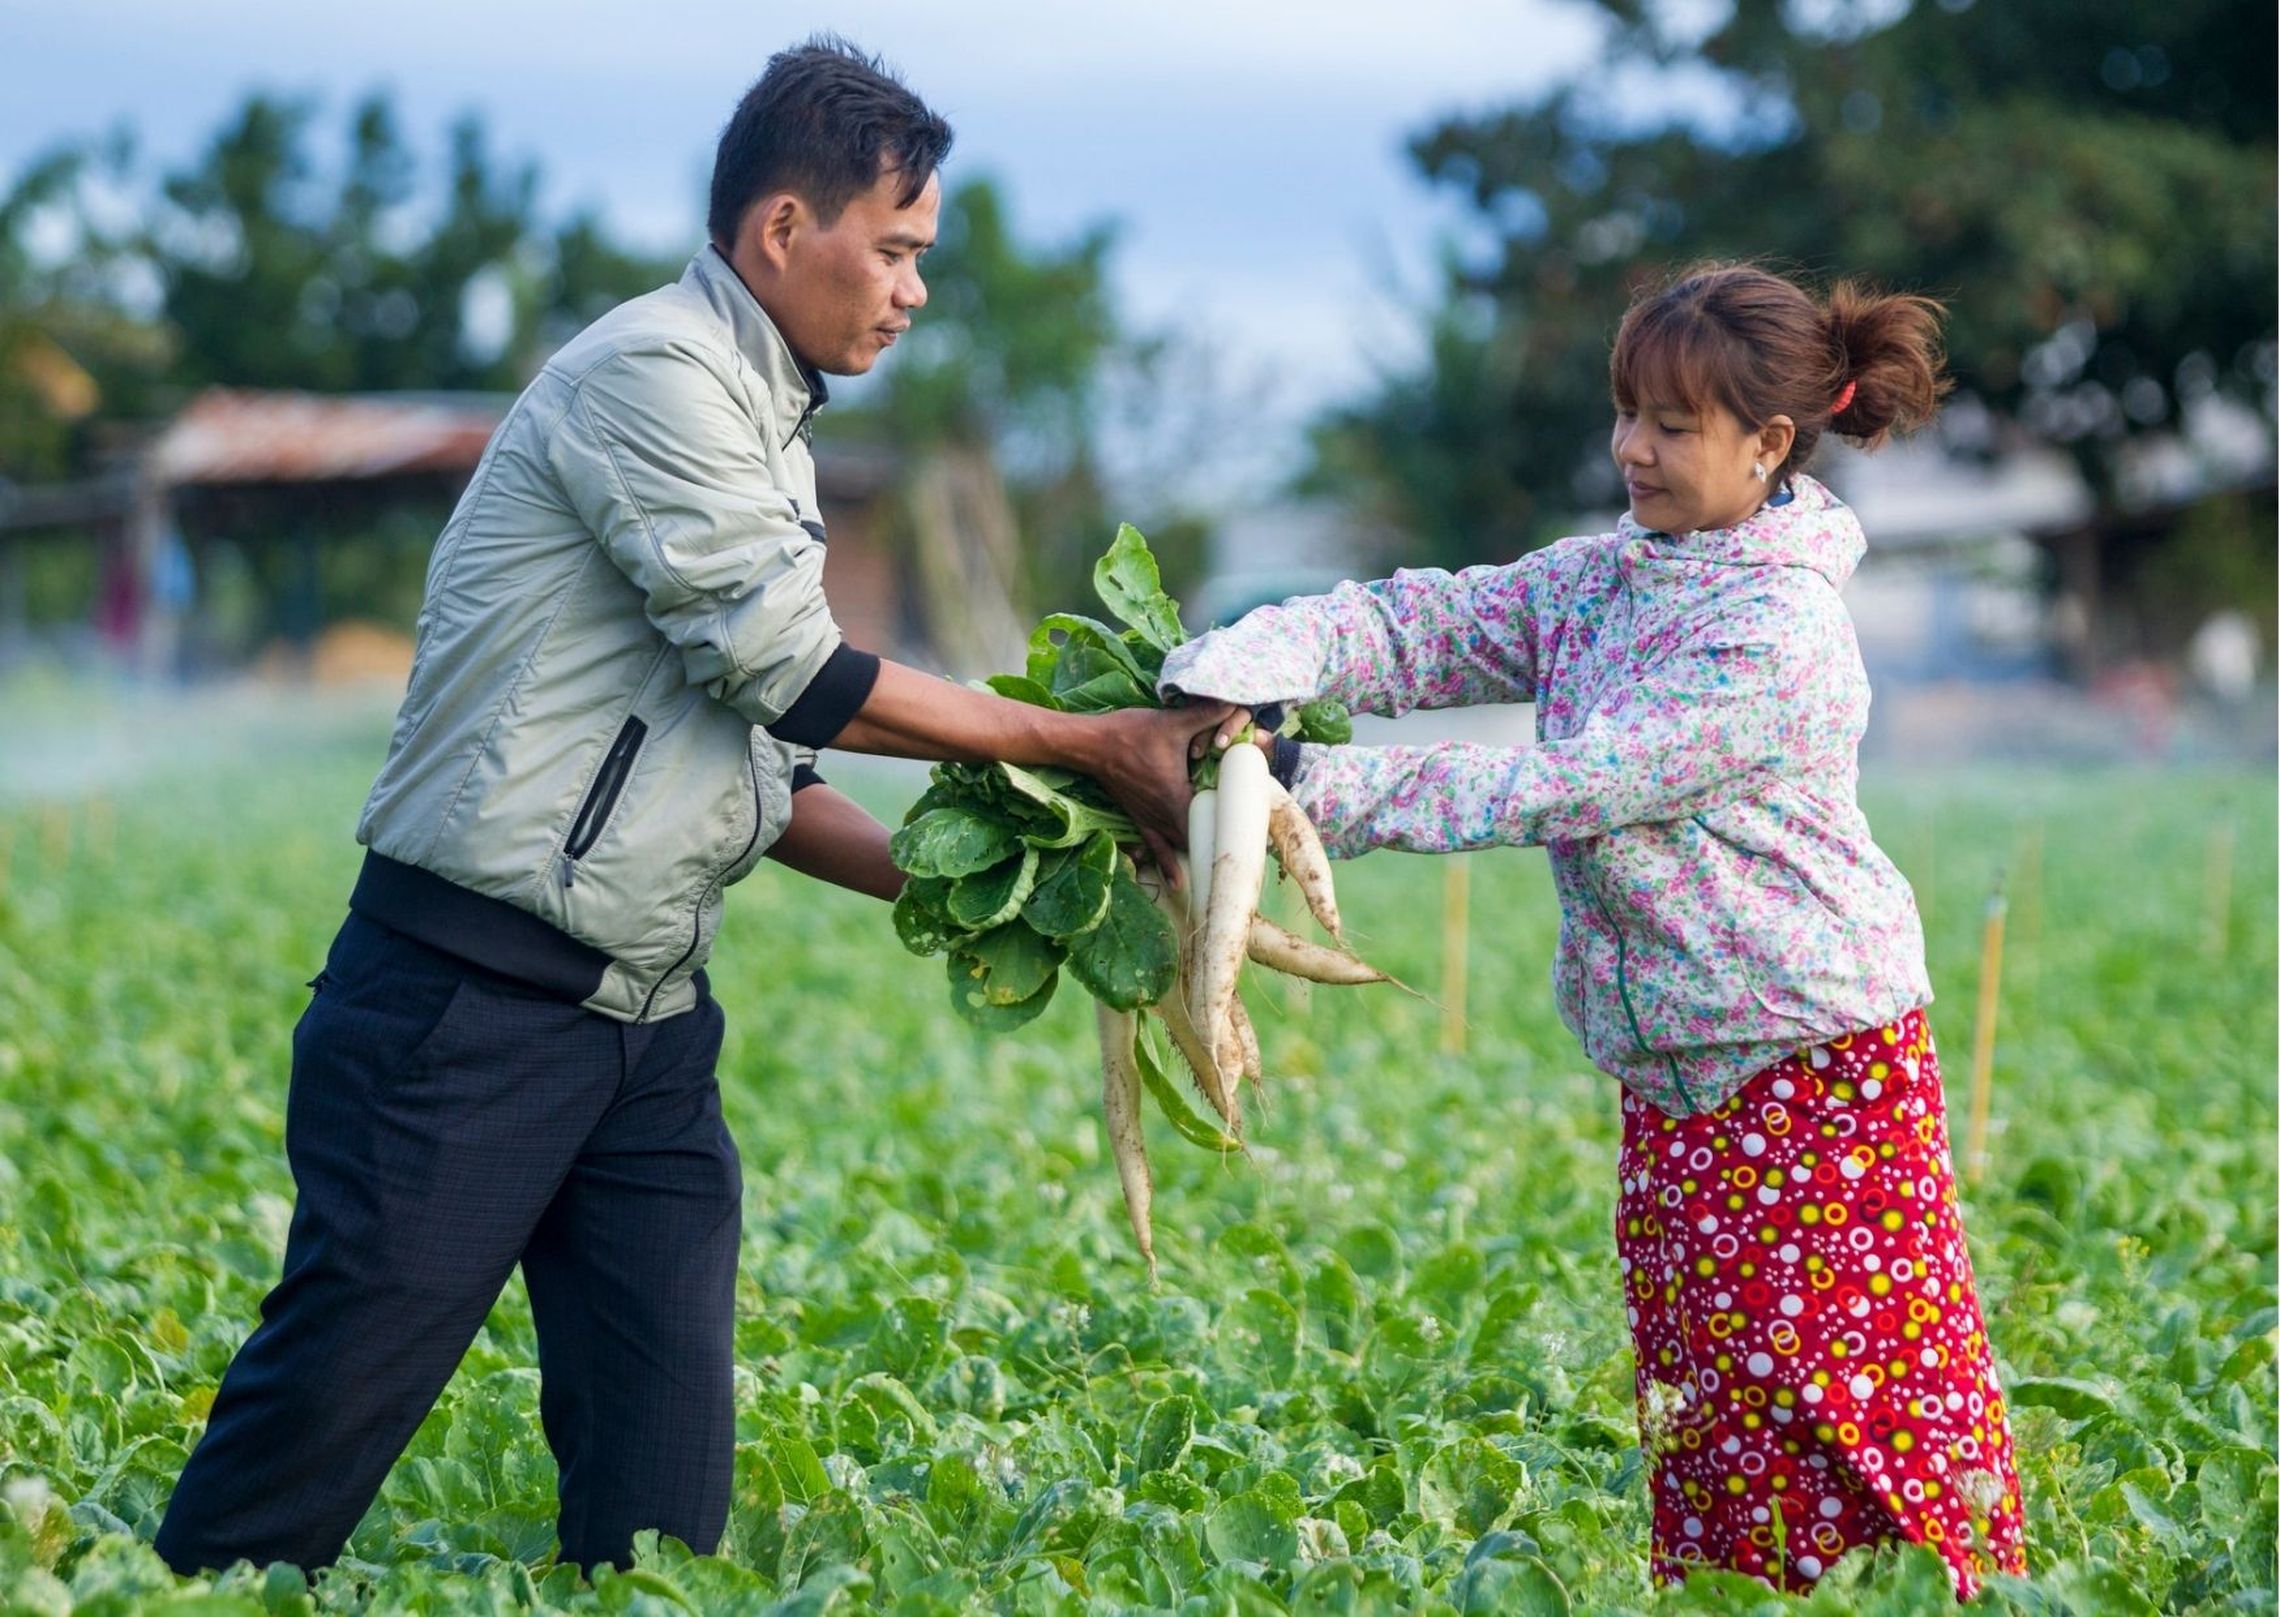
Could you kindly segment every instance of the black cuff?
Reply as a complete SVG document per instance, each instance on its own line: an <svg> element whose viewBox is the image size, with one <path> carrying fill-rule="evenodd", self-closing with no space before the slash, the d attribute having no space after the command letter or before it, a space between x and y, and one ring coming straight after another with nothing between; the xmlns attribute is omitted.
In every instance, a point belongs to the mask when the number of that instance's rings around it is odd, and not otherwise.
<svg viewBox="0 0 2280 1617"><path fill-rule="evenodd" d="M1274 738L1268 759L1271 777L1287 790L1293 786L1301 758L1300 744L1291 738L1278 736Z"/></svg>
<svg viewBox="0 0 2280 1617"><path fill-rule="evenodd" d="M859 651L842 642L829 656L801 695L783 715L765 727L777 739L797 745L819 748L829 745L863 706L877 681L881 661L875 654Z"/></svg>
<svg viewBox="0 0 2280 1617"><path fill-rule="evenodd" d="M790 790L793 795L809 787L826 784L824 779L813 765L799 764L794 767L791 777Z"/></svg>

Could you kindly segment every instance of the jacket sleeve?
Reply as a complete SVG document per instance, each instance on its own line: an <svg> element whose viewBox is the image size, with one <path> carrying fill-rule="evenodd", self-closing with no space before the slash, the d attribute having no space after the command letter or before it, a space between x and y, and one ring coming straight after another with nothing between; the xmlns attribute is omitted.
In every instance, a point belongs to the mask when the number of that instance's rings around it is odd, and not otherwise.
<svg viewBox="0 0 2280 1617"><path fill-rule="evenodd" d="M1236 623L1175 649L1166 659L1159 689L1250 706L1331 698L1361 712L1395 715L1414 709L1534 699L1540 602L1553 560L1554 547L1505 566L1479 566L1454 574L1439 570L1405 570L1374 584L1343 583L1327 595L1292 600L1253 611Z"/></svg>
<svg viewBox="0 0 2280 1617"><path fill-rule="evenodd" d="M641 590L650 622L678 649L687 681L783 740L814 747L828 742L864 702L877 675L877 658L844 645L822 590L823 544L802 524L796 504L773 482L752 424L710 358L692 350L673 348L617 354L580 378L550 447L552 463L568 497L617 567Z"/></svg>
<svg viewBox="0 0 2280 1617"><path fill-rule="evenodd" d="M1628 825L1680 820L1738 797L1857 736L1865 705L1852 685L1795 646L1768 641L1725 641L1685 649L1625 692L1572 737L1521 748L1449 743L1431 746L1304 748L1293 791L1335 855L1349 858L1379 846L1443 853L1500 844L1533 845L1595 837Z"/></svg>

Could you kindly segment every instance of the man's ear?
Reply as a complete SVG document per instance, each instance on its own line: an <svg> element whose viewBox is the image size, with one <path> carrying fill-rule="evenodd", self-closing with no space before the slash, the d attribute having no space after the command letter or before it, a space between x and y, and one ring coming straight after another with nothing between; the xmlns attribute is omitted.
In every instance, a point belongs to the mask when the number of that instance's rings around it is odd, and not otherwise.
<svg viewBox="0 0 2280 1617"><path fill-rule="evenodd" d="M786 267L794 238L813 223L804 201L787 190L763 198L748 211L742 230L754 255L771 268L780 271Z"/></svg>

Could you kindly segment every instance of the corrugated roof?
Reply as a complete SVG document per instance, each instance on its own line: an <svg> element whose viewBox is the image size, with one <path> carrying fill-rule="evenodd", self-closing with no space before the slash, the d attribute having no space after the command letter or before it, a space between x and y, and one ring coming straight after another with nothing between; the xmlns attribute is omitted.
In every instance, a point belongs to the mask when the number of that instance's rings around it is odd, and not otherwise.
<svg viewBox="0 0 2280 1617"><path fill-rule="evenodd" d="M472 471L509 401L479 394L451 396L324 395L214 388L198 394L150 446L147 465L164 484L220 484L352 480L431 472Z"/></svg>
<svg viewBox="0 0 2280 1617"><path fill-rule="evenodd" d="M152 440L145 454L148 471L163 485L216 485L354 480L437 472L471 473L513 398L507 394L431 393L331 395L212 387L200 393ZM892 481L897 456L887 447L860 442L833 442L815 446L819 492L831 499L868 499Z"/></svg>

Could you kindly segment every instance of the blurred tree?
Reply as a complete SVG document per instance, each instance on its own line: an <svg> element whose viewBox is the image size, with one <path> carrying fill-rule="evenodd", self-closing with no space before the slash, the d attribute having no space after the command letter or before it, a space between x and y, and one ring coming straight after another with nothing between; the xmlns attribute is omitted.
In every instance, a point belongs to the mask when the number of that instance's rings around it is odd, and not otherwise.
<svg viewBox="0 0 2280 1617"><path fill-rule="evenodd" d="M172 352L161 329L135 313L120 275L128 260L121 231L105 221L96 196L129 168L133 145L122 135L101 142L66 144L34 160L0 196L0 476L30 482L61 477L79 460L90 425L103 411L144 409ZM40 238L71 249L40 251Z"/></svg>
<svg viewBox="0 0 2280 1617"><path fill-rule="evenodd" d="M178 382L349 391L404 389L512 389L523 384L555 343L611 304L673 278L678 263L647 259L611 245L589 214L551 230L538 215L538 170L529 162L502 168L490 154L481 121L469 116L452 128L441 203L426 196L389 99L375 94L351 111L346 158L337 176L321 176L307 152L310 104L256 94L224 125L198 163L169 177L146 241L166 288L163 310L179 341Z"/></svg>
<svg viewBox="0 0 2280 1617"><path fill-rule="evenodd" d="M1606 454L1606 349L1624 305L1644 282L1695 257L1751 258L1821 276L1845 273L1946 298L1959 395L1947 429L1960 448L1990 450L2021 438L2065 446L2109 511L2119 500L2119 447L2221 392L2272 415L2275 313L2275 13L2248 0L1735 0L1701 28L1701 7L1601 0L1612 38L1602 67L1533 103L1441 123L1412 144L1421 172L1467 197L1491 240L1484 258L1451 263L1424 365L1316 426L1311 483L1362 498L1449 564L1510 556L1552 538L1570 513L1620 497Z"/></svg>
<svg viewBox="0 0 2280 1617"><path fill-rule="evenodd" d="M525 383L556 345L617 302L675 278L680 262L624 249L589 212L552 224L539 212L536 166L498 162L473 116L453 127L439 185L403 136L391 100L377 93L350 109L343 158L329 173L312 156L313 104L256 93L230 114L198 157L149 187L127 136L65 142L32 163L0 195L0 475L29 482L86 470L92 425L148 419L206 384L339 391L513 389Z"/></svg>

